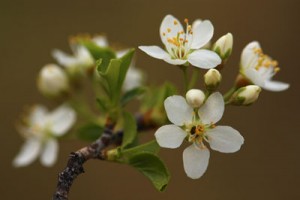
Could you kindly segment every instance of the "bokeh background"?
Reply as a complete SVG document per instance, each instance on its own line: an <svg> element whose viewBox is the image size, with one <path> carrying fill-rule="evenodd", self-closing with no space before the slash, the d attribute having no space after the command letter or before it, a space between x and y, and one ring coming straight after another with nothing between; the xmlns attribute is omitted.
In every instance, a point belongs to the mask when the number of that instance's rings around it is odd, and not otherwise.
<svg viewBox="0 0 300 200"><path fill-rule="evenodd" d="M298 0L251 0L247 1L237 0L226 1L218 0L186 0L182 1L158 0L112 0L108 1L94 0L58 0L46 1L0 0L0 112L0 150L0 193L1 199L29 199L33 200L50 199L56 186L57 174L66 164L68 153L87 144L83 142L66 141L61 143L59 159L53 168L43 168L38 161L28 167L17 169L12 167L11 162L23 142L13 126L24 106L36 103L49 103L36 91L36 76L40 68L47 63L54 62L49 52L54 48L69 50L67 38L78 33L106 33L111 42L133 47L140 45L161 44L158 32L159 25L164 16L170 13L181 19L188 17L191 21L197 18L210 19L215 27L214 40L228 32L232 32L234 36L234 50L227 67L223 71L223 92L230 87L236 75L241 49L252 40L260 41L265 51L279 61L281 70L275 79L291 83L291 88L287 91L279 93L263 92L258 102L250 107L228 107L220 124L231 125L241 132L245 138L245 143L238 153L227 155L212 151L209 167L204 176L198 180L191 180L185 176L182 164L182 148L177 150L161 150L162 157L166 162L173 177L166 191L162 193L155 191L154 187L140 174L130 167L94 160L88 162L85 166L86 173L80 176L75 182L70 194L71 200L92 199L164 200L195 199L218 200L260 199L269 200L300 199L300 144L299 111L300 95L299 78L300 70L299 61L300 9ZM181 74L173 67L161 61L153 59L137 50L137 65L146 71L149 82L162 83L166 80L174 82L181 88ZM154 138L150 132L149 139Z"/></svg>

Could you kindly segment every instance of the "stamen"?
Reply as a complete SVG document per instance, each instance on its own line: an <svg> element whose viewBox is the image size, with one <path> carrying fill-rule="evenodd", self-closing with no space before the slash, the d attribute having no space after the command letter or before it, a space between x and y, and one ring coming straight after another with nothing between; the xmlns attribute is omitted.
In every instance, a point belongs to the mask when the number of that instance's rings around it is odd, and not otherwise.
<svg viewBox="0 0 300 200"><path fill-rule="evenodd" d="M185 17L184 21L187 25L189 21L187 18L186 19Z"/></svg>
<svg viewBox="0 0 300 200"><path fill-rule="evenodd" d="M174 25L177 25L178 23L178 21L176 20L174 20Z"/></svg>
<svg viewBox="0 0 300 200"><path fill-rule="evenodd" d="M171 29L169 28L167 28L167 32L170 33L171 31Z"/></svg>

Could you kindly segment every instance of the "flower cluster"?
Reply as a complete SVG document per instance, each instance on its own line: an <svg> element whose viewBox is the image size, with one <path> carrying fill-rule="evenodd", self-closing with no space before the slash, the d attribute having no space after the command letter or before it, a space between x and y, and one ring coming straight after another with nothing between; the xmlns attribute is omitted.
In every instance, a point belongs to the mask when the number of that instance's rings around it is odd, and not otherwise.
<svg viewBox="0 0 300 200"><path fill-rule="evenodd" d="M224 111L225 104L238 105L251 105L257 100L261 91L261 88L272 91L282 91L288 89L289 84L271 80L274 75L279 71L278 63L270 57L264 54L258 42L252 42L247 45L242 52L241 58L240 75L237 76L236 85L223 96L221 93L215 91L220 83L222 78L221 74L219 70L223 68L232 51L233 45L233 35L228 33L217 40L211 48L206 46L207 50L202 47L209 43L213 35L213 26L211 22L207 20L196 20L191 26L186 18L185 20L186 26L185 32L179 21L171 15L167 15L161 23L160 32L161 39L166 49L164 50L157 46L140 46L139 48L150 56L160 59L174 65L188 66L188 62L197 68L210 69L204 76L204 81L207 92L205 93L198 89L192 89L186 92L186 100L181 96L170 96L163 102L168 119L174 124L161 126L155 133L156 140L161 147L170 148L176 148L180 146L184 140L193 143L183 151L183 159L184 169L188 177L195 179L200 178L206 170L209 158L209 151L205 143L208 143L211 149L225 153L230 153L238 151L245 140L238 131L228 126L215 126L222 116Z"/></svg>
<svg viewBox="0 0 300 200"><path fill-rule="evenodd" d="M52 166L56 161L58 149L58 140L69 137L94 142L89 146L78 151L88 158L97 158L101 154L101 158L111 161L130 165L142 172L153 184L160 191L164 190L170 178L168 171L158 154L159 147L175 149L185 142L189 145L183 150L183 168L189 178L198 179L204 174L208 166L210 155L209 149L224 153L233 153L239 151L244 142L244 137L235 129L229 126L216 125L222 118L226 105L239 106L250 106L258 100L262 89L272 91L283 91L289 88L289 84L273 80L274 75L279 71L278 62L262 52L259 42L250 42L242 51L240 61L240 68L233 85L224 95L218 87L224 80L222 73L232 52L234 39L232 33L226 33L214 42L213 38L214 28L210 21L197 19L191 25L188 19L184 19L185 27L173 15L167 15L160 24L159 33L164 47L154 46L139 46L140 50L153 57L177 66L183 73L184 96L180 95L172 83L166 83L160 86L152 85L148 87L144 85L144 76L140 69L135 67L134 49L125 49L119 50L110 46L105 36L73 38L70 43L72 55L59 50L53 50L52 55L59 64L47 64L40 71L37 81L37 85L40 92L60 105L50 113L44 106L38 105L34 106L27 114L18 128L25 141L19 153L13 161L13 165L17 167L30 165L38 156L43 166ZM153 140L145 144L139 144L138 133L150 129L155 129ZM127 104L134 99L141 102L133 105L138 109L138 114L134 115L127 111ZM200 70L205 70L202 83L204 88L198 89ZM68 170L74 168L67 166ZM90 101L97 98L96 102Z"/></svg>

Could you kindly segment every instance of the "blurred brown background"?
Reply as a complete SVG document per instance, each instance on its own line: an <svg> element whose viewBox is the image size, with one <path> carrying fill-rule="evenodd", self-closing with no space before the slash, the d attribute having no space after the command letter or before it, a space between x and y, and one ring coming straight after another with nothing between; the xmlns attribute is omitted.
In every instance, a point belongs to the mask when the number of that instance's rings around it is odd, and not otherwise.
<svg viewBox="0 0 300 200"><path fill-rule="evenodd" d="M223 72L224 76L222 90L223 92L230 87L237 72L240 53L244 45L253 40L261 41L264 51L278 60L282 69L275 79L291 83L291 88L287 91L279 93L263 92L258 102L250 107L228 107L220 124L231 125L241 132L246 140L241 150L234 154L212 153L208 170L200 180L191 180L185 176L182 164L182 148L178 150L161 150L162 157L166 162L173 176L165 193L158 193L143 176L129 167L98 161L89 161L85 166L86 173L78 178L71 190L70 200L93 199L163 200L196 199L217 200L262 199L300 199L300 146L299 105L300 101L299 86L299 38L300 2L296 0L254 0L248 1L196 0L174 1L112 0L108 1L92 0L60 0L44 1L0 0L0 78L1 104L0 165L1 169L0 182L0 199L50 199L56 185L57 173L65 166L68 153L86 144L70 141L62 142L58 163L52 168L43 168L38 161L26 168L15 169L11 167L11 162L23 142L13 126L24 106L39 102L48 103L37 91L35 86L37 73L44 64L55 61L51 58L50 51L54 48L69 50L67 40L68 36L80 33L106 33L110 41L134 47L141 45L161 44L158 32L159 25L164 16L170 13L181 19L188 17L191 21L197 18L210 19L215 27L214 40L230 31L234 36L234 50L228 66ZM150 82L162 83L166 79L175 82L180 86L181 76L180 72L163 62L150 57L137 50L137 65L146 70Z"/></svg>

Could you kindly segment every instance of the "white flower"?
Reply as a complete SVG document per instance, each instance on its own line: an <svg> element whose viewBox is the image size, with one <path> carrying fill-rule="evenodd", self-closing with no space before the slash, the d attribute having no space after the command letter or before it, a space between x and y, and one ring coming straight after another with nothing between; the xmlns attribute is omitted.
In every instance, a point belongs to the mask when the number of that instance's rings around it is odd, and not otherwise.
<svg viewBox="0 0 300 200"><path fill-rule="evenodd" d="M69 87L68 78L64 71L58 66L54 64L49 64L44 66L41 70L39 74L38 81L38 88L42 93L46 95L55 96L59 95L63 92L67 91Z"/></svg>
<svg viewBox="0 0 300 200"><path fill-rule="evenodd" d="M267 55L264 54L258 42L255 41L248 44L243 50L241 57L241 65L240 72L254 84L259 86L266 90L273 91L281 91L285 90L289 88L289 84L277 81L273 81L272 78L279 70L278 63Z"/></svg>
<svg viewBox="0 0 300 200"><path fill-rule="evenodd" d="M160 33L161 39L165 46L166 51L161 48L157 46L139 46L140 49L149 55L155 58L163 60L171 64L176 65L183 65L188 62L193 65L200 68L207 69L213 68L220 64L221 60L219 56L214 52L209 50L199 49L203 47L209 42L213 35L214 30L213 26L210 21L206 20L202 21L197 19L193 24L194 25L190 26L186 18L185 22L187 26L185 32L180 22L176 18L171 15L167 15L163 20L160 29Z"/></svg>
<svg viewBox="0 0 300 200"><path fill-rule="evenodd" d="M53 50L52 54L59 64L67 68L67 70L71 72L72 73L84 73L85 70L90 68L93 67L94 63L94 59L93 58L89 52L84 46L77 44L73 43L75 44L71 44L71 48L73 52L74 55L70 55L61 51L57 49Z"/></svg>
<svg viewBox="0 0 300 200"><path fill-rule="evenodd" d="M26 140L21 149L19 153L13 161L13 165L16 167L20 167L30 165L39 155L41 163L45 166L52 166L55 162L57 157L58 147L58 143L56 137L62 136L70 130L76 119L76 114L69 106L63 105L51 112L48 112L46 108L39 105L34 107L29 116L26 120L26 125L20 128L20 133L24 136Z"/></svg>
<svg viewBox="0 0 300 200"><path fill-rule="evenodd" d="M185 99L180 96L173 96L169 97L165 100L164 104L168 118L173 124L160 127L155 134L156 140L161 147L170 148L176 148L180 146L185 138L192 144L183 151L183 159L184 169L188 177L195 179L199 178L203 175L207 168L210 154L208 149L203 142L209 143L211 149L225 153L230 153L238 151L244 142L244 139L238 131L228 126L217 126L215 125L222 117L224 110L224 103L223 96L217 92L210 95L206 101L198 110L198 112L194 111L192 107L188 105Z"/></svg>

